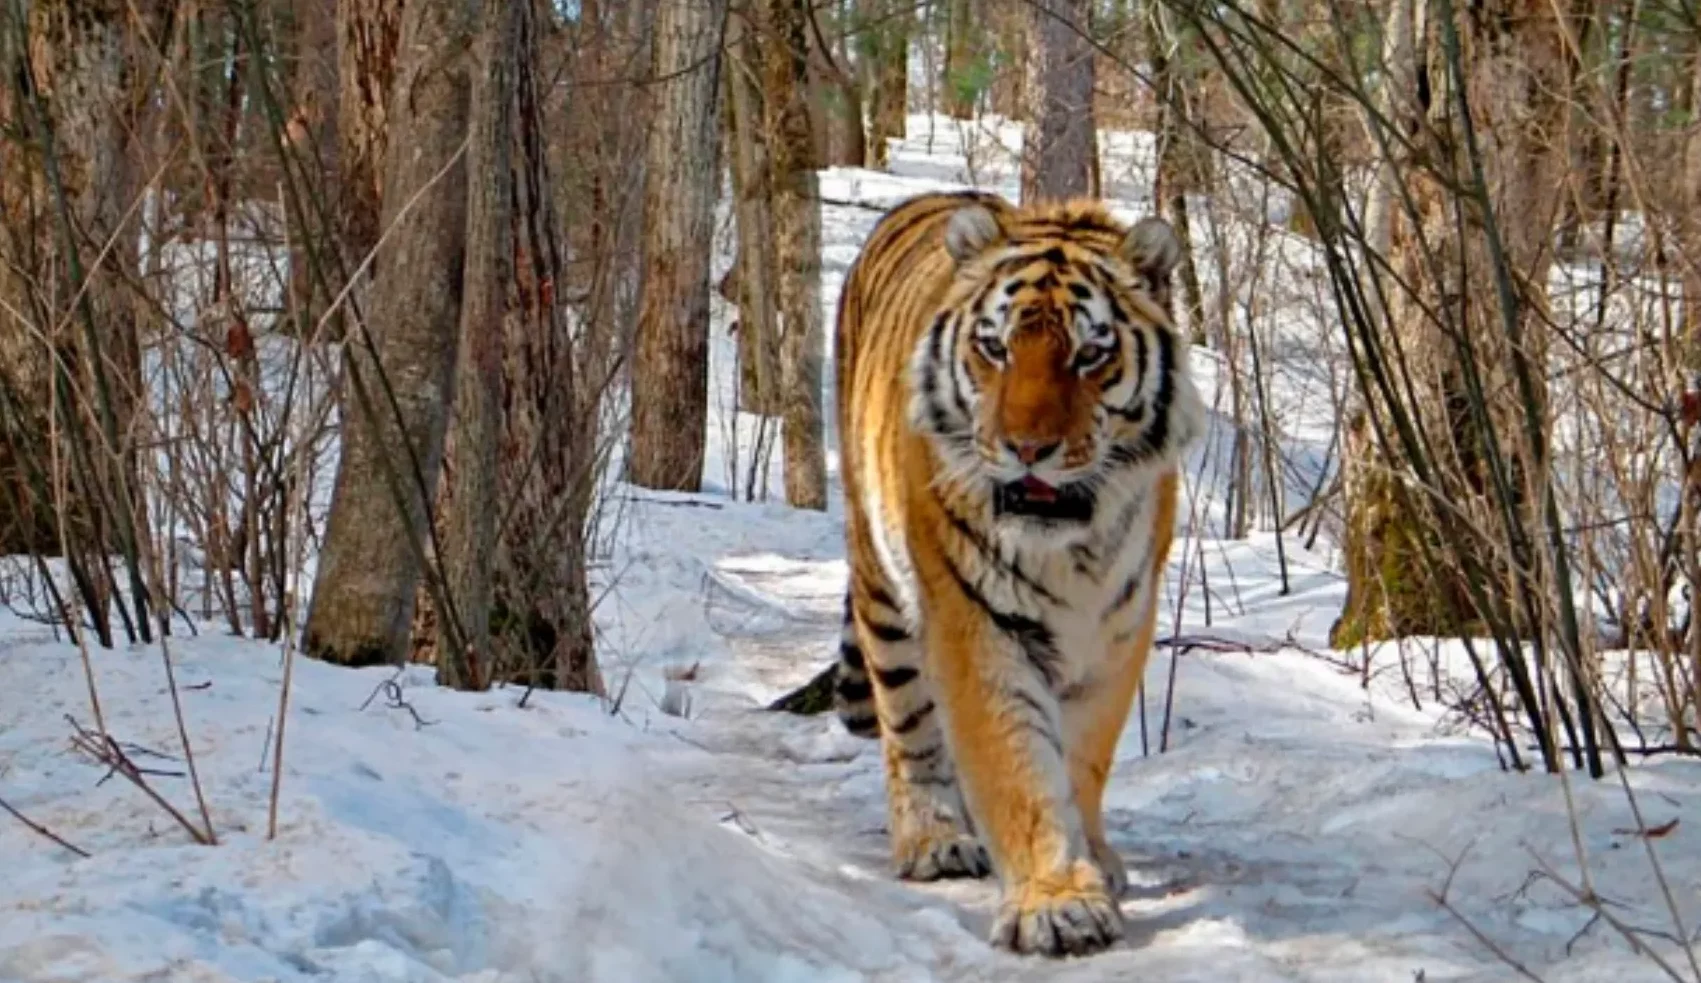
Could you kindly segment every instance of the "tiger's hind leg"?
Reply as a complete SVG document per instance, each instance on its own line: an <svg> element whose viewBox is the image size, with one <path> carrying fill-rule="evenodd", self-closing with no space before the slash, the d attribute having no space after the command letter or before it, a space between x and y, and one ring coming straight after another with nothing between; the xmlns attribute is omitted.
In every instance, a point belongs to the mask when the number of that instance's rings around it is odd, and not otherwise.
<svg viewBox="0 0 1701 983"><path fill-rule="evenodd" d="M876 728L882 743L887 793L889 835L894 866L900 878L921 881L960 876L983 877L991 871L990 857L978 840L963 805L953 763L922 661L923 651L896 608L881 598L861 602L847 601L847 619L841 640L840 678L835 694L846 729L869 737Z"/></svg>

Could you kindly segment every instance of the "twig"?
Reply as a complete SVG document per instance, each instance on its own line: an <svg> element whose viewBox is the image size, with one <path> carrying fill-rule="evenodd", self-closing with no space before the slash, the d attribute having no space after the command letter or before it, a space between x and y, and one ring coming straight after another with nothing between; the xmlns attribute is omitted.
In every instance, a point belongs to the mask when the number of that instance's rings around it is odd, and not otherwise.
<svg viewBox="0 0 1701 983"><path fill-rule="evenodd" d="M119 744L108 735L95 733L85 729L71 716L65 715L75 733L71 741L74 747L128 780L164 810L187 831L199 845L213 845L206 834L147 783L145 773L132 762Z"/></svg>
<svg viewBox="0 0 1701 983"><path fill-rule="evenodd" d="M1586 890L1577 886L1560 874L1541 856L1535 850L1525 847L1527 851L1546 877L1574 898L1577 902L1590 910L1620 935L1636 954L1644 956L1657 965L1671 979L1680 983L1685 983L1684 978L1663 958L1645 943L1636 930L1625 924L1609 912L1601 897L1592 890ZM1685 949L1689 947L1680 942Z"/></svg>
<svg viewBox="0 0 1701 983"><path fill-rule="evenodd" d="M60 837L48 829L29 819L11 805L4 799L0 797L0 808L7 812L29 829L82 858L90 858L90 854Z"/></svg>
<svg viewBox="0 0 1701 983"><path fill-rule="evenodd" d="M402 689L396 681L404 669L398 668L395 674L380 683L358 709L364 711L381 692L385 695L388 708L405 710L412 716L417 730L433 725L438 722L424 719L412 705L404 698Z"/></svg>
<svg viewBox="0 0 1701 983"><path fill-rule="evenodd" d="M1536 983L1545 983L1542 979L1508 953L1466 918L1443 897L1433 890L1425 889L1429 898L1457 921L1480 943L1496 957L1523 977Z"/></svg>

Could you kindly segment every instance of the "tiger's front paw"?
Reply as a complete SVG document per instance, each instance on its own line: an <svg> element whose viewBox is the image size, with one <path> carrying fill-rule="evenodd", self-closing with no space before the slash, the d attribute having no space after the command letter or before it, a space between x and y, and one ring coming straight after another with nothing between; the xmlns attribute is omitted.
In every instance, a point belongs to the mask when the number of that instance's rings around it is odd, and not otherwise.
<svg viewBox="0 0 1701 983"><path fill-rule="evenodd" d="M905 880L928 881L953 877L984 878L991 870L991 862L987 851L976 838L952 827L945 826L908 838L906 842L894 845L894 860L898 876Z"/></svg>
<svg viewBox="0 0 1701 983"><path fill-rule="evenodd" d="M1091 954L1109 948L1123 937L1123 923L1120 910L1094 865L1078 862L1061 887L1040 882L1008 889L990 934L991 944L1023 954L1036 954L1054 957Z"/></svg>

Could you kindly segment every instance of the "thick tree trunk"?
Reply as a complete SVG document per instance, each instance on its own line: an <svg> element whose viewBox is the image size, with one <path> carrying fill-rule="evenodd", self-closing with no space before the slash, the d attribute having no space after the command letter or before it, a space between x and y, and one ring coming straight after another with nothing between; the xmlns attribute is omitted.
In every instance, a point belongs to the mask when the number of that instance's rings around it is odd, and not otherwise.
<svg viewBox="0 0 1701 983"><path fill-rule="evenodd" d="M343 246L350 251L351 268L375 246L381 233L380 210L384 207L383 186L387 170L387 144L392 135L389 114L397 67L398 47L403 20L403 0L338 0L336 16L339 89L338 122L342 234Z"/></svg>
<svg viewBox="0 0 1701 983"><path fill-rule="evenodd" d="M660 9L656 39L656 72L663 82L649 139L644 215L644 287L638 322L636 358L632 368L631 437L627 462L627 480L646 488L695 491L701 487L706 435L710 274L714 204L720 187L718 166L720 50L727 0L667 0Z"/></svg>
<svg viewBox="0 0 1701 983"><path fill-rule="evenodd" d="M765 79L766 130L773 157L773 211L776 253L779 259L779 319L785 412L783 428L784 474L787 502L794 507L823 510L827 507L822 388L824 331L821 308L821 219L817 177L811 159L806 94L807 75L806 0L767 0Z"/></svg>
<svg viewBox="0 0 1701 983"><path fill-rule="evenodd" d="M1545 412L1545 286L1564 197L1555 194L1571 152L1563 140L1568 74L1563 37L1551 5L1534 0L1500 0L1477 12L1460 11L1456 24L1474 135L1515 302L1510 312L1501 304L1483 216L1471 209L1462 238L1447 181L1470 185L1473 166L1450 80L1438 8L1422 1L1393 7L1389 48L1411 64L1392 66L1384 113L1411 131L1437 136L1421 158L1397 161L1384 180L1403 180L1404 189L1381 187L1372 200L1370 242L1384 241L1402 289L1391 291L1389 334L1398 338L1402 380L1411 380L1400 399L1424 439L1430 502L1396 477L1415 465L1371 442L1347 457L1348 599L1331 639L1338 647L1411 634L1445 634L1497 625L1518 635L1531 630L1532 581L1540 553L1528 549L1544 532L1533 517L1539 514L1544 449L1530 440L1518 367L1535 383L1536 412ZM1477 531L1468 557L1440 549L1439 524ZM1418 223L1392 200L1397 193L1414 204ZM1471 410L1478 392L1487 417ZM1417 99L1424 92L1437 94L1426 106ZM1458 346L1470 345L1468 362Z"/></svg>
<svg viewBox="0 0 1701 983"><path fill-rule="evenodd" d="M765 138L764 104L759 86L761 64L756 35L745 30L742 17L734 21L725 74L727 128L738 241L737 260L728 275L731 297L739 311L737 324L740 379L740 409L775 418L783 413L775 304L775 263L770 145Z"/></svg>
<svg viewBox="0 0 1701 983"><path fill-rule="evenodd" d="M472 80L467 159L468 181L465 265L456 389L449 444L453 465L445 489L444 585L451 612L437 612L437 660L439 683L461 689L484 689L492 683L494 652L490 635L490 612L494 604L497 551L497 514L501 506L499 473L503 391L502 348L508 314L507 295L514 278L513 239L509 213L512 206L512 115L518 5L486 1Z"/></svg>
<svg viewBox="0 0 1701 983"><path fill-rule="evenodd" d="M565 252L552 190L546 122L539 108L554 66L540 60L539 9L521 5L515 69L516 93L512 226L515 259L502 352L502 407L497 500L504 516L495 575L495 601L490 614L495 678L527 685L602 694L605 690L594 652L587 568L586 525L595 489L600 392L586 390L577 345L582 340L556 287L563 279Z"/></svg>
<svg viewBox="0 0 1701 983"><path fill-rule="evenodd" d="M1093 194L1096 148L1093 110L1094 56L1086 37L1090 4L1083 0L1036 0L1032 8L1030 37L1036 40L1029 61L1029 118L1025 131L1022 165L1021 197L1023 202L1062 199Z"/></svg>
<svg viewBox="0 0 1701 983"><path fill-rule="evenodd" d="M111 643L110 600L128 591L131 636L151 637L138 564L141 510L136 474L136 416L142 397L138 313L129 286L137 276L137 238L122 222L139 190L131 135L138 132L145 101L134 88L145 76L146 49L134 43L133 29L159 30L157 5L93 0L36 0L17 22L18 8L0 15L7 85L0 87L0 262L0 297L49 335L45 340L9 314L0 314L0 369L9 391L0 431L0 468L8 485L0 494L0 534L7 548L43 555L68 547L83 603L89 606L103 644ZM127 577L117 573L110 557L121 554Z"/></svg>
<svg viewBox="0 0 1701 983"><path fill-rule="evenodd" d="M403 20L398 71L389 125L383 220L394 231L378 254L376 287L365 333L356 328L345 349L344 441L306 634L306 648L310 655L351 666L400 662L404 656L442 456L461 313L462 272L465 261L467 182L465 161L455 157L467 132L469 89L467 50L473 28L469 0L410 0ZM345 87L358 82L344 74Z"/></svg>

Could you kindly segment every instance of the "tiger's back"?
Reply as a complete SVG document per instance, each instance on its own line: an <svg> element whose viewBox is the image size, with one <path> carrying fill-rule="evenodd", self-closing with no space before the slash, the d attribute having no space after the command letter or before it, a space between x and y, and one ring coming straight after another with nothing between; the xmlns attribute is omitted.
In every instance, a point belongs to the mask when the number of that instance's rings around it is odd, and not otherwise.
<svg viewBox="0 0 1701 983"><path fill-rule="evenodd" d="M919 880L999 871L1005 897L993 939L1021 951L1082 952L1104 947L1120 935L1120 917L1110 898L1126 881L1121 862L1104 838L1099 808L1111 757L1150 650L1156 596L1174 521L1177 458L1202 427L1203 409L1185 368L1186 349L1163 313L1176 252L1167 225L1149 220L1126 229L1092 203L1018 209L993 195L971 193L922 195L897 206L877 224L845 280L836 327L838 413L849 572L836 698L846 729L883 743L893 860L900 876Z"/></svg>

